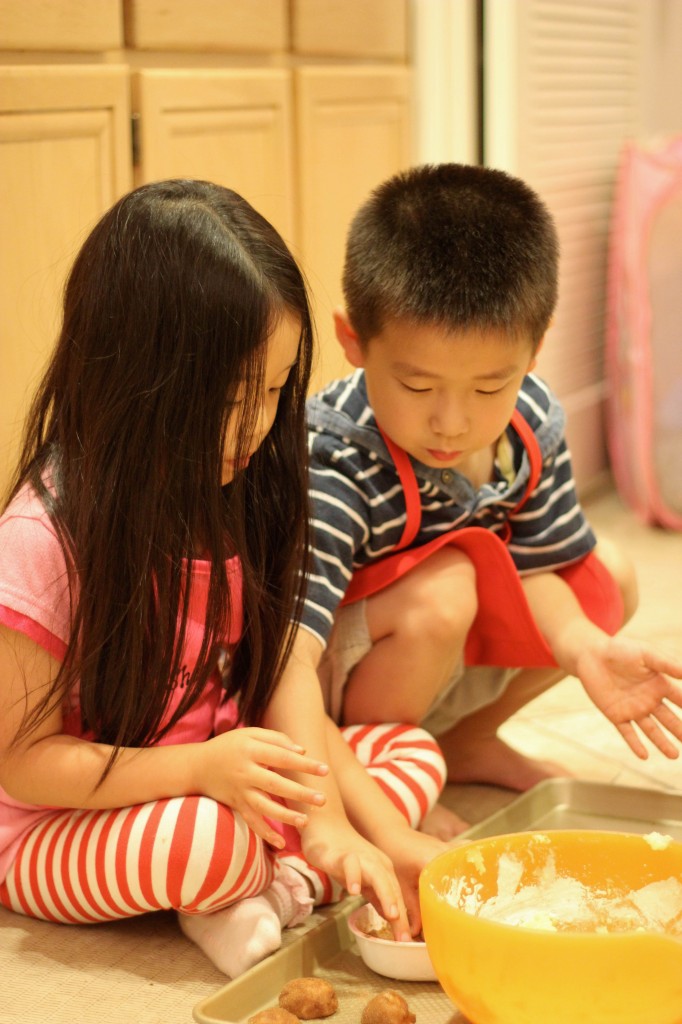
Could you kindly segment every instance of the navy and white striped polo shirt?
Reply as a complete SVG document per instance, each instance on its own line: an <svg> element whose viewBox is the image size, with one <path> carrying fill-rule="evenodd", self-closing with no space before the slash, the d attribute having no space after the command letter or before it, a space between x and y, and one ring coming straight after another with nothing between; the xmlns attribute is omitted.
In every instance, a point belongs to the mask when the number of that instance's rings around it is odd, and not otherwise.
<svg viewBox="0 0 682 1024"><path fill-rule="evenodd" d="M336 610L345 593L354 570L392 553L399 543L406 520L405 500L397 471L381 437L368 401L363 370L357 370L350 376L334 382L308 402L310 473L313 531L313 558L302 625L326 644ZM512 532L508 549L520 574L556 569L583 558L597 542L577 500L569 452L564 437L564 413L556 398L539 378L529 373L523 381L516 405L535 433L543 458L542 474L534 491L517 515L509 516L523 495L531 470L522 442L511 426L507 430L507 451L511 450L513 467L510 481L496 458L493 481L476 490L456 469L434 469L410 458L420 490L422 515L421 528L411 546L417 547L450 530L474 525L499 532L508 519Z"/></svg>

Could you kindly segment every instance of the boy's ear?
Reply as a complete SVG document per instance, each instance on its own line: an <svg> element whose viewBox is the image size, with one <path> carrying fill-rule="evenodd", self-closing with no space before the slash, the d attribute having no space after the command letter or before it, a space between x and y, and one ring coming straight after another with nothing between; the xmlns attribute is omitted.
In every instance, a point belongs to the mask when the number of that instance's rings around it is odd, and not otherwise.
<svg viewBox="0 0 682 1024"><path fill-rule="evenodd" d="M353 328L343 308L339 307L334 310L333 314L336 336L348 360L353 367L360 368L364 366L364 353L357 334Z"/></svg>
<svg viewBox="0 0 682 1024"><path fill-rule="evenodd" d="M544 342L546 335L540 340L536 347L531 361L527 372L531 372L535 368L539 354Z"/></svg>

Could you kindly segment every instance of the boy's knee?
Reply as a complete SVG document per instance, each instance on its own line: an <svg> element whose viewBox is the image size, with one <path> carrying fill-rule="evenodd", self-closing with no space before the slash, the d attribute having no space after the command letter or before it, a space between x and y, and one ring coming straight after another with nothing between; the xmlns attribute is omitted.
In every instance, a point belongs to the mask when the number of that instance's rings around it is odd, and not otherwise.
<svg viewBox="0 0 682 1024"><path fill-rule="evenodd" d="M619 546L609 539L600 539L595 549L595 554L608 570L620 589L624 607L624 623L631 619L638 607L639 599L637 578L634 566L630 559Z"/></svg>
<svg viewBox="0 0 682 1024"><path fill-rule="evenodd" d="M414 631L416 639L425 639L437 642L450 643L452 639L465 637L472 625L477 613L477 599L475 573L473 566L466 556L455 549L444 549L431 557L428 564L430 572L423 577L419 587L415 588L413 599L407 606L403 622L406 629Z"/></svg>

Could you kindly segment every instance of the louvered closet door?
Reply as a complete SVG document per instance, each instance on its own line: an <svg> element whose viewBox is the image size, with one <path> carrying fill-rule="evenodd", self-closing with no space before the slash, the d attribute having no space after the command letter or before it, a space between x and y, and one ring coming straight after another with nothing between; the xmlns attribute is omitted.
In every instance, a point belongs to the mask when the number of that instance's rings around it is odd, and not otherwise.
<svg viewBox="0 0 682 1024"><path fill-rule="evenodd" d="M568 415L568 433L580 487L596 481L607 466L603 416L604 397L603 350L607 244L614 180L622 142L639 132L639 105L642 92L642 40L646 15L645 0L485 0L485 162L523 177L540 193L556 217L562 250L559 307L538 364L538 371L561 397Z"/></svg>

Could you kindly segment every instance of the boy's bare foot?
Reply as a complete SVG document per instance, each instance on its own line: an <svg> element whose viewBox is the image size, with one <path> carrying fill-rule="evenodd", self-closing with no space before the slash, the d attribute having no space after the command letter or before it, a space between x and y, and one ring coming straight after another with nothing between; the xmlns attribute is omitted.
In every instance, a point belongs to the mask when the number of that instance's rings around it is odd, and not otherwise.
<svg viewBox="0 0 682 1024"><path fill-rule="evenodd" d="M499 786L514 790L525 791L542 781L552 778L573 776L570 771L557 763L527 757L510 746L497 736L443 745L448 771L448 783L479 783Z"/></svg>
<svg viewBox="0 0 682 1024"><path fill-rule="evenodd" d="M454 812L447 808L442 803L437 803L427 814L423 819L419 830L424 833L430 835L447 842L458 836L469 827L468 823Z"/></svg>

